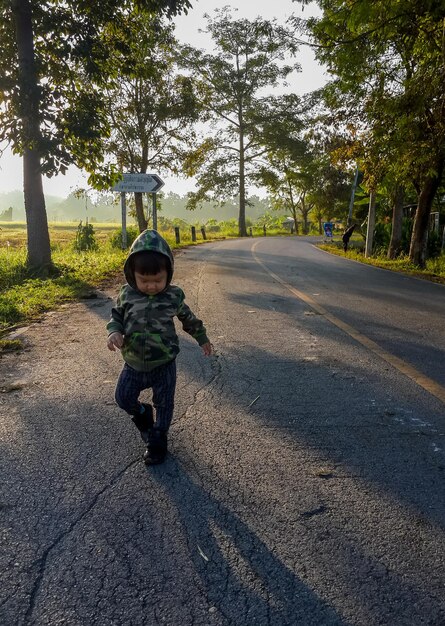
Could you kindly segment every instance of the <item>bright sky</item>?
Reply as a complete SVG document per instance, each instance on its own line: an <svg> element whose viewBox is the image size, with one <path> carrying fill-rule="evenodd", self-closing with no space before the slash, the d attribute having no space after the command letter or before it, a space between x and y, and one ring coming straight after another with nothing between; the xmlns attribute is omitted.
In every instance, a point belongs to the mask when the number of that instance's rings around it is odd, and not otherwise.
<svg viewBox="0 0 445 626"><path fill-rule="evenodd" d="M193 8L188 14L175 19L176 25L176 35L180 41L201 48L209 47L209 41L204 34L197 32L207 26L203 16L204 12L212 15L215 9L235 5L234 0L192 0ZM243 0L234 15L240 18L244 17L253 19L259 16L269 19L276 18L279 23L283 23L292 13L302 17L308 17L318 11L315 6L306 6L303 11L301 3L287 0ZM309 92L323 85L325 81L323 70L315 61L313 54L308 46L302 46L297 59L302 67L302 71L289 81L293 92L300 94ZM0 192L5 192L22 189L22 160L8 151L0 159ZM44 178L44 194L66 197L75 187L87 187L86 177L77 169L72 167L65 176L60 175L50 179ZM174 178L163 177L166 184L162 191L183 194L193 188L192 182Z"/></svg>

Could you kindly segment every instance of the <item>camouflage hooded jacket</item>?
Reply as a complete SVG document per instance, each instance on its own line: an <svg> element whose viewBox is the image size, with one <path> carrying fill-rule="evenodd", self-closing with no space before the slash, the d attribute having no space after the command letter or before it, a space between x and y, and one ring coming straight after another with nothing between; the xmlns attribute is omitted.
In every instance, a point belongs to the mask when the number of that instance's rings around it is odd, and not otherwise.
<svg viewBox="0 0 445 626"><path fill-rule="evenodd" d="M186 332L190 334L200 345L207 343L208 339L202 321L198 319L184 302L185 296L183 291L178 287L170 284L172 278L174 265L172 252L166 241L155 230L145 230L134 242L124 266L124 273L128 283L122 287L107 327L108 334L119 332L124 335L124 343L121 351L125 362L138 371L149 371L175 359L179 351L179 343L174 324L174 317L177 316ZM134 275L129 260L134 253L144 251L157 251L169 259L167 286L162 292L152 296L144 294L137 289Z"/></svg>

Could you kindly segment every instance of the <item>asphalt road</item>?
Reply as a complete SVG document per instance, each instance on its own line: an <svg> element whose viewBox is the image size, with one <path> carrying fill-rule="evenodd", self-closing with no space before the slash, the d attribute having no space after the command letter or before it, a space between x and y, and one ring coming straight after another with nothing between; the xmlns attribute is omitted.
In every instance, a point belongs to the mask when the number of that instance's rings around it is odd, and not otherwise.
<svg viewBox="0 0 445 626"><path fill-rule="evenodd" d="M116 289L99 292L97 298L64 307L23 331L26 351L0 359L1 471L0 622L1 626L32 625L304 626L445 625L445 406L441 399L445 385L445 288L331 256L313 247L309 238L266 238L219 242L188 249L176 257L175 282L184 288L189 305L205 321L217 355L205 360L196 344L183 332L174 423L170 435L170 455L164 465L147 469L142 462L143 445L128 419L113 403L113 388L121 366L119 356L106 350L104 327Z"/></svg>

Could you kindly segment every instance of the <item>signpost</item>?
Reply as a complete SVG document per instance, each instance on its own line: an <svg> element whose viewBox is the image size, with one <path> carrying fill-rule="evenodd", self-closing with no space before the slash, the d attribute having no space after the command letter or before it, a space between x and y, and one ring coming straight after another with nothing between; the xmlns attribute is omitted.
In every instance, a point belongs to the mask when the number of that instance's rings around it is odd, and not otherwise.
<svg viewBox="0 0 445 626"><path fill-rule="evenodd" d="M155 174L133 173L124 173L122 179L113 187L113 191L122 192L150 192L155 193L161 189L164 185L164 183L160 177Z"/></svg>
<svg viewBox="0 0 445 626"><path fill-rule="evenodd" d="M127 246L126 217L126 205L125 194L138 192L143 193L152 193L153 213L153 229L157 230L157 220L156 193L164 186L164 182L157 174L137 173L124 173L121 180L111 190L121 193L122 227L122 247L124 250Z"/></svg>

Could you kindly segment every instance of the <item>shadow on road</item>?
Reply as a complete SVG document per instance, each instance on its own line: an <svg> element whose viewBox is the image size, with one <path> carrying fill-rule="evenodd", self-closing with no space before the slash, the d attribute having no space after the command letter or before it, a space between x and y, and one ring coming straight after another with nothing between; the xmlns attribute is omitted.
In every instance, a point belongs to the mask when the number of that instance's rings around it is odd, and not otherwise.
<svg viewBox="0 0 445 626"><path fill-rule="evenodd" d="M343 626L351 624L340 616L273 553L273 549L265 544L245 522L218 498L213 497L207 488L195 482L174 457L170 456L163 468L149 468L148 473L161 487L177 509L194 566L202 581L202 590L212 605L232 624L272 624L279 626L298 624L313 625L325 624Z"/></svg>

